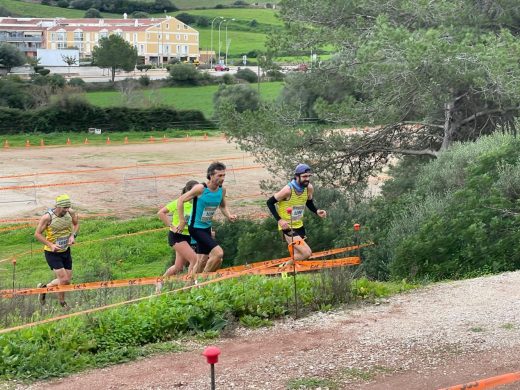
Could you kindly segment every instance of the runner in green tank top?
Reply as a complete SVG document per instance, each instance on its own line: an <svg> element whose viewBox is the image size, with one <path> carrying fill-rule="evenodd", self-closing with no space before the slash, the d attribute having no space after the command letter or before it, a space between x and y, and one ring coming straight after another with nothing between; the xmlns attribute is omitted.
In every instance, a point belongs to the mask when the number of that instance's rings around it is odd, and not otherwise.
<svg viewBox="0 0 520 390"><path fill-rule="evenodd" d="M325 218L327 214L325 210L317 209L313 201L313 193L314 189L310 182L312 174L311 168L305 164L298 164L294 173L294 179L275 194L267 201L267 205L272 214L277 221L279 230L281 230L288 245L292 246L295 260L304 260L309 258L312 254L312 250L305 241L306 235L305 229L303 225L303 219L305 208L307 208L322 218Z"/></svg>
<svg viewBox="0 0 520 390"><path fill-rule="evenodd" d="M57 278L46 284L39 283L37 287L49 287L70 284L72 276L72 259L70 251L70 246L74 244L79 227L79 223L78 216L71 207L71 201L68 195L64 194L56 197L55 208L48 210L41 218L34 234L35 238L44 245L44 255L49 266ZM63 308L68 309L63 292L57 294L60 304ZM42 306L45 302L46 294L40 294L39 299Z"/></svg>

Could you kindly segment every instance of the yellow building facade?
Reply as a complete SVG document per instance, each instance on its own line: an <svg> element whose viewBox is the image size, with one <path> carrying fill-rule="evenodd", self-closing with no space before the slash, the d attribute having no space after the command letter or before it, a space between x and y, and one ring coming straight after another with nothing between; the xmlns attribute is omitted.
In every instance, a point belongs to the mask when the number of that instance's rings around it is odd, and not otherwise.
<svg viewBox="0 0 520 390"><path fill-rule="evenodd" d="M142 63L149 64L163 64L174 58L184 61L194 61L199 59L199 31L170 16L165 18L132 19L57 19L56 24L45 31L45 49L55 49L78 48L81 58L89 58L94 47L98 45L100 39L113 34L119 35L136 48Z"/></svg>

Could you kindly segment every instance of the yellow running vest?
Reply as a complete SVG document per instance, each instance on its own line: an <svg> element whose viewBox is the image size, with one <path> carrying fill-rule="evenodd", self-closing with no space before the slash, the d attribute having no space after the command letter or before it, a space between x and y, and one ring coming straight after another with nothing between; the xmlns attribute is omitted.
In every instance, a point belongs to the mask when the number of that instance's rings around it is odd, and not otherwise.
<svg viewBox="0 0 520 390"><path fill-rule="evenodd" d="M68 241L72 233L73 229L72 219L71 215L67 212L63 217L59 217L55 214L54 214L53 210L48 210L51 217L51 222L45 230L46 239L51 242L63 248L57 252L65 252L68 248ZM49 251L53 250L45 244L44 250Z"/></svg>
<svg viewBox="0 0 520 390"><path fill-rule="evenodd" d="M280 216L283 220L287 221L292 229L296 229L303 226L303 217L306 205L308 198L308 191L306 187L301 194L297 194L293 187L291 185L291 194L289 200L282 200L277 203L278 208L278 212ZM289 207L293 208L292 209L292 224L291 221L291 215L285 210ZM277 227L281 230L280 226Z"/></svg>

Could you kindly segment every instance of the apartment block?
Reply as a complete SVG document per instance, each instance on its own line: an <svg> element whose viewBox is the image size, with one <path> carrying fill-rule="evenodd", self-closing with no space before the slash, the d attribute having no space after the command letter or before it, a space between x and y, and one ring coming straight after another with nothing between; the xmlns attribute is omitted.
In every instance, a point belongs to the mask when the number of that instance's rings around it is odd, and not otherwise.
<svg viewBox="0 0 520 390"><path fill-rule="evenodd" d="M70 48L75 48L79 50L80 58L87 59L91 57L93 48L98 44L101 38L114 34L119 35L136 48L141 62L147 64L163 64L174 58L184 61L193 61L199 59L199 32L173 17L142 19L127 19L125 14L124 19L65 19L61 18L49 19L0 18L0 43L3 36L5 41L14 44L29 55L35 56L37 48L42 48L54 50Z"/></svg>

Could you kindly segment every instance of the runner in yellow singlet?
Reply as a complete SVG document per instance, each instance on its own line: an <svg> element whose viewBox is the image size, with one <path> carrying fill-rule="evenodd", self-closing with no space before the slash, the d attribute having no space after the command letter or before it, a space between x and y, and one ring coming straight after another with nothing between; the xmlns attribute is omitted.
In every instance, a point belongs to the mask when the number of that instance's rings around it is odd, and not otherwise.
<svg viewBox="0 0 520 390"><path fill-rule="evenodd" d="M325 210L317 209L313 201L313 195L314 189L310 182L312 174L311 168L305 164L298 164L295 170L293 180L276 193L267 201L267 205L273 216L278 222L278 227L283 233L283 235L288 245L293 245L294 255L294 260L303 260L307 259L312 255L312 251L305 241L306 236L305 229L303 225L303 219L305 208L307 208L322 218L325 218L327 214ZM290 208L291 214L287 213Z"/></svg>
<svg viewBox="0 0 520 390"><path fill-rule="evenodd" d="M72 260L70 246L74 244L79 227L79 223L78 216L71 207L71 201L68 195L64 194L56 197L55 208L48 210L41 218L39 222L34 235L37 240L44 244L44 252L46 260L50 268L55 274L56 278L47 284L38 283L38 287L49 287L70 284L72 276ZM65 301L63 292L57 294L60 304L63 308L68 309L67 303ZM40 294L39 299L42 306L45 302L46 294Z"/></svg>

